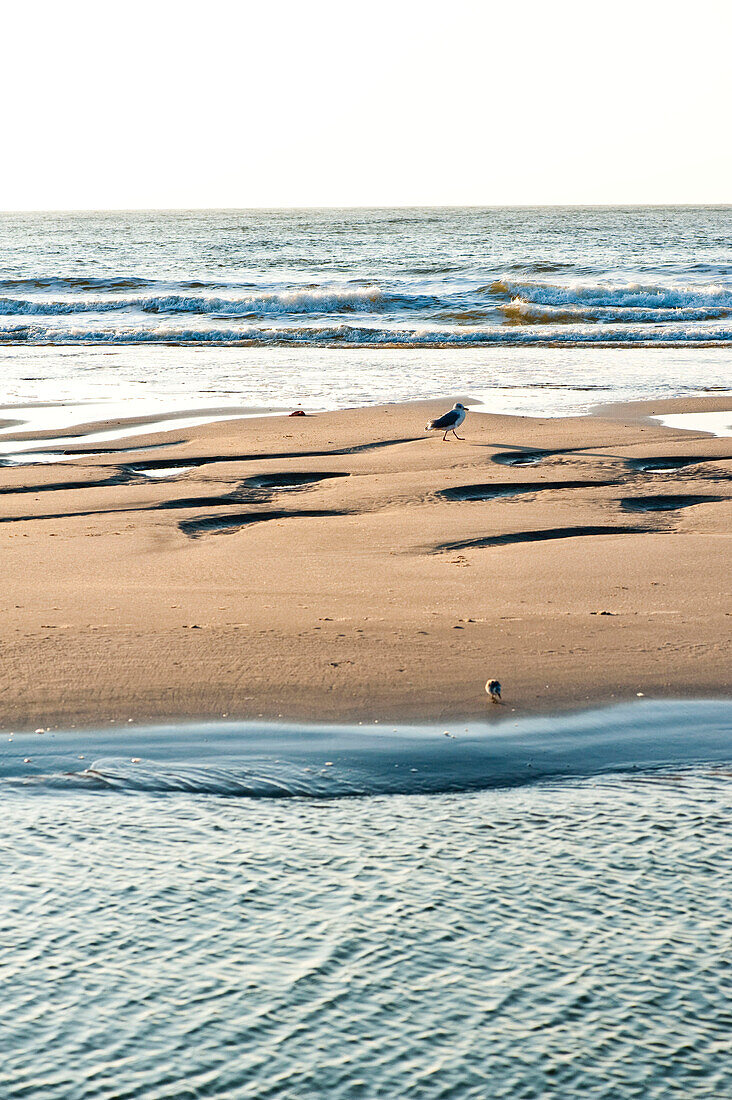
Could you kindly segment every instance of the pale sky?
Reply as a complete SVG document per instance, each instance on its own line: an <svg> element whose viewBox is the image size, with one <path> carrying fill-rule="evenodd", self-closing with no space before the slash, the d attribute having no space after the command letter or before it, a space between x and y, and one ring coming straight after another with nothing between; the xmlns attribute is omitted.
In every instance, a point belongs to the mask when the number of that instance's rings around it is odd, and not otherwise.
<svg viewBox="0 0 732 1100"><path fill-rule="evenodd" d="M732 202L732 142L730 138L732 11L730 0L581 2L443 0L350 2L343 0L173 2L158 0L19 2L2 8L0 209L50 209L293 206Z"/></svg>

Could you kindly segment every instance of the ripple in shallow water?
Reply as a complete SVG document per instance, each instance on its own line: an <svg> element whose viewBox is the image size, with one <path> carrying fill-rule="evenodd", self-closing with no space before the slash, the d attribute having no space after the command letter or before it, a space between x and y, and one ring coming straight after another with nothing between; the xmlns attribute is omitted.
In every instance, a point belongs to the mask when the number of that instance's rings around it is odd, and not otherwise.
<svg viewBox="0 0 732 1100"><path fill-rule="evenodd" d="M732 926L728 897L732 785L722 771L688 770L676 773L563 782L466 794L380 796L355 800L246 800L199 794L45 792L6 791L2 898L4 1020L0 1036L0 1096L65 1100L90 1097L436 1097L688 1098L730 1095L732 1081L729 1056Z"/></svg>
<svg viewBox="0 0 732 1100"><path fill-rule="evenodd" d="M587 777L598 773L732 761L732 708L726 700L648 700L569 715L512 719L506 710L500 718L446 731L433 726L378 727L225 722L54 733L47 736L15 735L0 747L0 788L18 786L44 794L48 789L75 788L90 790L203 793L245 797L299 797L335 798L350 795L438 793L527 784L554 777Z"/></svg>

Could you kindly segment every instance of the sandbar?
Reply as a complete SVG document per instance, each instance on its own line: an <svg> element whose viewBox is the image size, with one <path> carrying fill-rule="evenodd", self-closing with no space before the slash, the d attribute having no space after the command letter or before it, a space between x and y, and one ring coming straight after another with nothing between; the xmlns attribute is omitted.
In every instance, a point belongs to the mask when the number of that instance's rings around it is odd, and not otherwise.
<svg viewBox="0 0 732 1100"><path fill-rule="evenodd" d="M728 697L731 693L732 440L663 426L651 419L653 403L561 419L469 413L456 441L424 433L425 422L449 407L443 400L353 409L292 418L284 415L180 425L172 430L106 441L100 454L64 438L64 463L0 467L0 538L3 560L0 726L7 730L222 718L376 722L490 720L644 697ZM663 413L732 409L730 398L655 403ZM483 690L489 676L502 680L503 705L492 705Z"/></svg>

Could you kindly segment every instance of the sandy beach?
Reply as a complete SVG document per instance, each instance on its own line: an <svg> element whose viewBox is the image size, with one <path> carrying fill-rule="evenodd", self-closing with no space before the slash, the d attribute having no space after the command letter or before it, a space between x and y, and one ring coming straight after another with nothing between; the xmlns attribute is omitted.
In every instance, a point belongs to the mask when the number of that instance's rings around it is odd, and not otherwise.
<svg viewBox="0 0 732 1100"><path fill-rule="evenodd" d="M730 409L729 399L697 399L606 409L601 416L543 419L470 412L458 442L423 433L425 421L445 410L445 402L421 402L292 418L284 416L225 421L104 443L100 454L70 435L63 462L0 468L1 535L4 566L0 722L5 730L202 717L380 721L517 715L645 696L717 696L730 694L732 439L661 427L649 414ZM492 706L483 689L489 676L502 680L504 706ZM88 430L111 430L117 423L89 425Z"/></svg>

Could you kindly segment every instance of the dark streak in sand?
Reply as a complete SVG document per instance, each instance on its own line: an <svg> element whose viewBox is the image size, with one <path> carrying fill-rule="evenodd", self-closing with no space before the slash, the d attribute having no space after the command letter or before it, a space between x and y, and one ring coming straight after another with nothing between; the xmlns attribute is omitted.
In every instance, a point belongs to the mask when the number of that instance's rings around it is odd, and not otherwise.
<svg viewBox="0 0 732 1100"><path fill-rule="evenodd" d="M594 525L592 526L574 526L531 531L523 531L437 544L429 549L431 553L451 552L466 549L477 549L497 546L600 535L635 534L648 533L652 528L637 526L608 526Z"/></svg>
<svg viewBox="0 0 732 1100"><path fill-rule="evenodd" d="M670 494L621 498L620 503L623 510L633 512L671 511L706 503L723 502L726 498L712 495Z"/></svg>
<svg viewBox="0 0 732 1100"><path fill-rule="evenodd" d="M117 486L132 483L135 479L133 473L125 469L110 477L98 480L74 480L36 485L0 488L0 495L33 494L40 494L48 492L56 492L68 490L82 490Z"/></svg>
<svg viewBox="0 0 732 1100"><path fill-rule="evenodd" d="M246 479L243 485L259 489L278 489L307 487L324 480L341 478L351 476L346 472L282 472L276 473L256 475Z"/></svg>
<svg viewBox="0 0 732 1100"><path fill-rule="evenodd" d="M655 473L675 472L691 465L729 461L732 456L690 456L659 456L647 458L625 458L625 465L634 472Z"/></svg>
<svg viewBox="0 0 732 1100"><path fill-rule="evenodd" d="M191 537L196 537L201 534L228 531L258 523L297 518L310 518L339 517L350 514L344 510L278 510L207 516L189 520L182 521L179 525L180 530Z"/></svg>
<svg viewBox="0 0 732 1100"><path fill-rule="evenodd" d="M258 462L264 461L314 458L355 454L399 444L422 441L423 437L405 437L379 441L347 447L328 450L271 452L227 455L216 455L157 460L144 460L133 463L135 471L142 471L147 468L167 469L182 466L197 468L210 464L219 463Z"/></svg>
<svg viewBox="0 0 732 1100"><path fill-rule="evenodd" d="M538 464L552 452L548 451L532 450L514 451L501 452L490 457L493 462L501 465L518 466L534 465Z"/></svg>
<svg viewBox="0 0 732 1100"><path fill-rule="evenodd" d="M591 489L619 484L615 481L595 481L586 479L571 481L539 482L489 483L450 487L437 492L437 496L447 500L464 502L488 500L494 498L530 494L546 490L579 489L584 488Z"/></svg>

